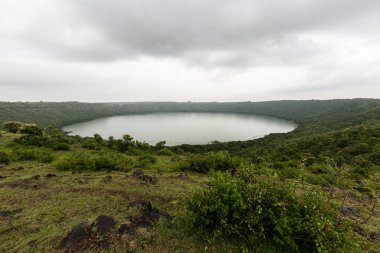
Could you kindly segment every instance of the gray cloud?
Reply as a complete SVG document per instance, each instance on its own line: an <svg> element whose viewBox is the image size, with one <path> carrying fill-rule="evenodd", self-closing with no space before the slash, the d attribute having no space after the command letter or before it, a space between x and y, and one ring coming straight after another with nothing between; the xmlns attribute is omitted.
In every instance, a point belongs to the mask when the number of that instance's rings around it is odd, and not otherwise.
<svg viewBox="0 0 380 253"><path fill-rule="evenodd" d="M102 98L100 90L110 86L125 92L125 100L140 98L144 101L144 87L161 90L166 93L155 92L149 95L149 100L219 100L251 100L282 92L287 99L292 95L313 98L317 91L335 90L339 87L358 87L358 83L366 84L371 95L379 80L380 48L380 0L244 0L138 0L0 0L0 70L0 88L7 89L7 97L12 97L20 87L38 87L42 97L46 89L49 99L55 99L54 89L64 87L76 88L84 93L94 93L94 100L114 100L114 98ZM230 87L239 88L237 92L230 92ZM118 93L116 100L124 100ZM179 94L183 90L187 96ZM109 91L110 97L116 94Z"/></svg>
<svg viewBox="0 0 380 253"><path fill-rule="evenodd" d="M256 64L301 63L316 54L325 52L326 48L314 41L312 37L305 36L301 33L326 29L334 32L347 29L363 32L367 28L361 26L365 20L379 14L380 2L375 0L345 0L325 1L315 0L263 1L240 0L236 1L220 0L210 0L206 1L194 0L183 1L173 0L142 0L138 1L128 0L68 0L65 14L59 24L55 24L54 15L49 13L50 20L43 22L36 22L26 36L31 42L57 56L65 59L97 61L108 61L134 58L138 56L169 57L181 57L186 60L211 64L232 65L230 66Z"/></svg>

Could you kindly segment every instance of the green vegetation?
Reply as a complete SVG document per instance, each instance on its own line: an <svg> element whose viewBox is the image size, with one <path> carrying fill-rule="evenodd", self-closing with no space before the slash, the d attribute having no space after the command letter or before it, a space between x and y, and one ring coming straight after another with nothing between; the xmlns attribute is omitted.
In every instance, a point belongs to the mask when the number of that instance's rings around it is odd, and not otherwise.
<svg viewBox="0 0 380 253"><path fill-rule="evenodd" d="M83 103L0 103L0 121L4 123L0 138L0 252L64 252L63 242L74 227L85 222L96 225L98 215L112 216L115 221L110 236L99 238L89 234L91 245L84 244L90 252L100 251L99 246L106 252L356 252L380 252L380 216L378 212L378 203L380 188L380 101L367 99L320 101L282 101L254 103L134 103L89 104ZM256 113L278 116L295 121L300 125L295 131L285 134L272 134L256 140L223 143L217 142L207 145L184 145L168 148L163 141L154 146L139 142L126 133L122 139L104 138L97 134L91 137L70 136L56 128L66 124L99 117L129 113L147 113L161 111L195 111ZM106 240L107 247L103 248L100 239Z"/></svg>
<svg viewBox="0 0 380 253"><path fill-rule="evenodd" d="M266 242L279 251L296 252L343 252L354 251L356 245L352 229L346 221L340 220L337 208L328 201L328 195L316 187L299 185L295 182L282 182L275 176L257 177L254 172L244 167L242 177L233 178L228 174L219 174L211 183L210 187L206 188L194 195L187 205L187 220L189 229L199 231L203 237L214 239L222 237L224 238L235 237L245 243L247 248L255 248L260 251L264 250L259 243Z"/></svg>

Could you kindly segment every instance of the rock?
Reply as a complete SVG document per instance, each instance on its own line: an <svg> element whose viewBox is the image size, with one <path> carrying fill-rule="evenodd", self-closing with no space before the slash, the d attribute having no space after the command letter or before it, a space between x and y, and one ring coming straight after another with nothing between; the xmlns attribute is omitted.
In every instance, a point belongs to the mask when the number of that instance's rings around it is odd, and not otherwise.
<svg viewBox="0 0 380 253"><path fill-rule="evenodd" d="M123 224L119 227L118 232L120 234L125 234L130 232L130 227L131 229L130 225L126 224Z"/></svg>
<svg viewBox="0 0 380 253"><path fill-rule="evenodd" d="M81 223L73 228L68 234L62 241L60 245L66 252L73 252L86 251L92 248L101 248L105 249L109 247L109 238L113 229L116 227L116 223L113 217L105 215L101 215L97 217L96 221L90 224L86 223Z"/></svg>
<svg viewBox="0 0 380 253"><path fill-rule="evenodd" d="M111 216L104 215L100 215L96 220L95 224L96 226L97 233L103 237L107 237L110 233L115 227L116 223L113 217Z"/></svg>
<svg viewBox="0 0 380 253"><path fill-rule="evenodd" d="M121 234L130 233L134 233L137 228L149 228L153 227L154 223L158 221L161 217L170 220L172 219L170 215L165 212L153 207L150 201L140 200L135 200L137 201L130 202L128 206L130 208L136 207L141 209L140 215L134 216L129 216L128 218L131 224L124 224L119 227L118 232Z"/></svg>
<svg viewBox="0 0 380 253"><path fill-rule="evenodd" d="M380 230L379 232L375 232L371 233L370 237L371 237L372 240L375 240L380 241Z"/></svg>
<svg viewBox="0 0 380 253"><path fill-rule="evenodd" d="M368 237L368 231L364 229L365 228L359 226L355 226L354 229L355 232L360 235L366 237Z"/></svg>
<svg viewBox="0 0 380 253"><path fill-rule="evenodd" d="M360 214L360 210L358 208L352 207L342 207L338 210L344 215L347 216L352 215L359 216Z"/></svg>
<svg viewBox="0 0 380 253"><path fill-rule="evenodd" d="M0 175L0 179L4 179L8 177Z"/></svg>
<svg viewBox="0 0 380 253"><path fill-rule="evenodd" d="M144 176L144 174L142 170L140 169L136 169L132 174L131 176L134 177L139 177Z"/></svg>
<svg viewBox="0 0 380 253"><path fill-rule="evenodd" d="M40 179L40 175L35 175L30 178L32 180L36 180Z"/></svg>
<svg viewBox="0 0 380 253"><path fill-rule="evenodd" d="M177 177L177 178L184 179L189 179L188 175L186 174L188 173L180 173Z"/></svg>
<svg viewBox="0 0 380 253"><path fill-rule="evenodd" d="M148 183L155 184L157 181L158 180L154 177L149 176L145 175L142 177L141 176L141 180L142 180Z"/></svg>
<svg viewBox="0 0 380 253"><path fill-rule="evenodd" d="M108 175L109 176L104 177L102 181L103 183L107 183L112 182L112 176Z"/></svg>
<svg viewBox="0 0 380 253"><path fill-rule="evenodd" d="M142 207L146 209L146 210L150 210L152 209L152 205L150 201L140 200L135 200L137 201L130 202L128 206L129 207Z"/></svg>
<svg viewBox="0 0 380 253"><path fill-rule="evenodd" d="M23 210L21 208L17 208L19 209L16 209L8 211L7 210L5 211L0 211L0 217L11 217L18 213L19 213Z"/></svg>
<svg viewBox="0 0 380 253"><path fill-rule="evenodd" d="M141 169L136 169L131 175L131 177L137 178L148 183L152 183L153 184L157 182L156 178L146 175L145 175Z"/></svg>
<svg viewBox="0 0 380 253"><path fill-rule="evenodd" d="M58 177L54 174L48 174L44 176L46 177L44 178L49 179L54 177Z"/></svg>
<svg viewBox="0 0 380 253"><path fill-rule="evenodd" d="M24 170L24 167L18 166L20 167L15 167L11 169L14 171L19 171Z"/></svg>
<svg viewBox="0 0 380 253"><path fill-rule="evenodd" d="M3 169L5 167L2 165L0 165L0 169Z"/></svg>
<svg viewBox="0 0 380 253"><path fill-rule="evenodd" d="M29 247L34 248L37 246L37 240L33 240L29 242L28 245Z"/></svg>
<svg viewBox="0 0 380 253"><path fill-rule="evenodd" d="M80 224L74 227L63 240L61 243L61 248L65 249L65 251L70 252L74 252L83 251L87 249L91 246L91 243L94 238L92 234L91 235L90 227L88 223L80 223Z"/></svg>

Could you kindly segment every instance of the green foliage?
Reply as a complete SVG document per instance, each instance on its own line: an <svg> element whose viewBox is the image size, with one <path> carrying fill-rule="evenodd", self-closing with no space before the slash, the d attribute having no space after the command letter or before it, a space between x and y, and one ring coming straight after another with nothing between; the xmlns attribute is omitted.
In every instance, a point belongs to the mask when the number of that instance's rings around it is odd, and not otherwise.
<svg viewBox="0 0 380 253"><path fill-rule="evenodd" d="M54 160L54 156L51 150L46 148L24 148L19 147L12 150L12 156L13 156L15 160L20 161L30 160L34 160L45 163L49 163L53 161Z"/></svg>
<svg viewBox="0 0 380 253"><path fill-rule="evenodd" d="M3 125L4 129L12 133L17 133L21 127L22 125L22 123L17 121L6 121L8 122L4 122Z"/></svg>
<svg viewBox="0 0 380 253"><path fill-rule="evenodd" d="M24 146L29 146L44 147L49 148L55 150L61 150L63 151L71 149L67 142L67 138L55 137L44 136L32 135L25 135L15 139L13 143Z"/></svg>
<svg viewBox="0 0 380 253"><path fill-rule="evenodd" d="M220 151L218 152L211 152L203 154L192 154L188 156L186 161L182 162L178 168L182 170L186 170L203 173L208 173L212 171L224 171L236 169L242 162L242 160L236 157L231 156L228 152L224 151Z"/></svg>
<svg viewBox="0 0 380 253"><path fill-rule="evenodd" d="M137 157L137 160L135 166L137 167L146 168L150 165L156 163L157 159L152 155L147 153L144 153Z"/></svg>
<svg viewBox="0 0 380 253"><path fill-rule="evenodd" d="M56 168L61 170L82 171L89 170L89 171L112 170L121 170L131 163L130 159L121 154L119 154L112 152L76 152L62 157L54 164Z"/></svg>
<svg viewBox="0 0 380 253"><path fill-rule="evenodd" d="M0 150L0 164L4 164L6 165L10 164L11 160L11 158L8 152Z"/></svg>
<svg viewBox="0 0 380 253"><path fill-rule="evenodd" d="M232 238L239 240L254 249L258 242L269 242L288 252L341 252L354 251L357 244L350 225L345 221L341 220L336 208L329 202L325 193L315 187L307 186L300 186L293 183L279 180L276 176L267 176L258 179L250 169L243 171L241 177L235 178L225 173L219 173L209 186L194 194L192 198L187 202L186 226L209 239Z"/></svg>
<svg viewBox="0 0 380 253"><path fill-rule="evenodd" d="M174 151L173 153L170 149L166 148L163 148L157 151L158 156L159 155L166 156L172 156L174 155Z"/></svg>
<svg viewBox="0 0 380 253"><path fill-rule="evenodd" d="M35 124L23 124L20 129L20 133L25 134L41 136L43 132L44 131Z"/></svg>

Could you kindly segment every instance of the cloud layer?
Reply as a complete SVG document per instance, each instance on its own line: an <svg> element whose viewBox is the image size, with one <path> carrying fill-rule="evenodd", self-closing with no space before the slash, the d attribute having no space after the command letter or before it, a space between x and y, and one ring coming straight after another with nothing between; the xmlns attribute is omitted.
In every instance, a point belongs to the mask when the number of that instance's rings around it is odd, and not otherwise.
<svg viewBox="0 0 380 253"><path fill-rule="evenodd" d="M138 0L0 0L0 100L54 100L109 101L167 100L220 101L354 97L380 97L380 55L380 0L289 0L285 1L271 0L186 0Z"/></svg>

